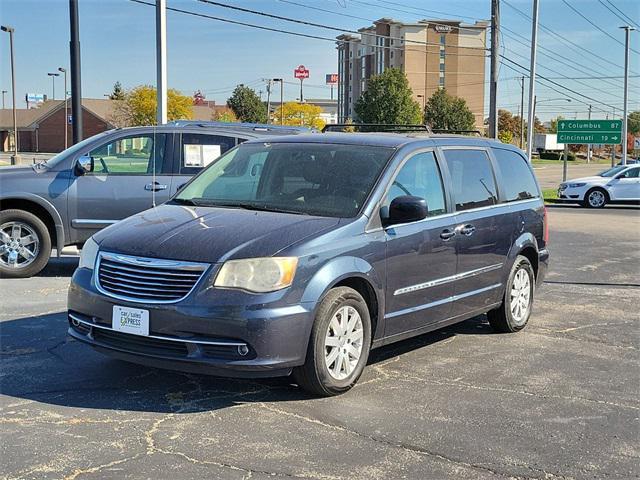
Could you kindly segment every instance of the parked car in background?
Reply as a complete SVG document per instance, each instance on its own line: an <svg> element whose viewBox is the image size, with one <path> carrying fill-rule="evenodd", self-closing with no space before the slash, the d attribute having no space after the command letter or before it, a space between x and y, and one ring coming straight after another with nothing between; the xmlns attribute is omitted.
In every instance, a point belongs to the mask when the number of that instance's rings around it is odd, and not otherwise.
<svg viewBox="0 0 640 480"><path fill-rule="evenodd" d="M640 201L640 164L633 164L629 165L619 165L606 170L595 176L574 179L560 184L557 197L561 200L579 203L588 208L601 208L610 203L635 203Z"/></svg>
<svg viewBox="0 0 640 480"><path fill-rule="evenodd" d="M260 377L294 374L296 383L317 395L335 395L349 390L358 379L372 349L485 313L496 331L515 332L524 328L530 318L536 283L542 282L548 262L546 212L538 185L524 154L514 147L486 139L448 135L329 133L321 135L301 135L246 142L220 157L164 205L133 216L94 235L86 244L68 292L69 335L108 355L128 361L167 368L229 376ZM256 174L239 180L236 174L249 166Z"/></svg>
<svg viewBox="0 0 640 480"><path fill-rule="evenodd" d="M136 127L111 130L86 139L41 164L26 166L0 168L0 277L29 277L38 273L48 262L52 248L56 248L58 256L64 246L73 245L81 246L88 238L99 230L120 220L166 201L193 176L223 153L245 141L266 136L292 134L310 131L304 128L267 125L187 121L179 121L158 127ZM257 174L249 165L237 165L236 171L229 173L229 184Z"/></svg>

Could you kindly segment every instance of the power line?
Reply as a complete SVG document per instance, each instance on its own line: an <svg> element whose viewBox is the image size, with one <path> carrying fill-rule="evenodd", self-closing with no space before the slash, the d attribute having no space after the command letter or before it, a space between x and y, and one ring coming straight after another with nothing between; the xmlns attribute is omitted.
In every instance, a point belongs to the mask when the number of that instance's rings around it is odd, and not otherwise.
<svg viewBox="0 0 640 480"><path fill-rule="evenodd" d="M431 10L422 8L418 8L397 3L389 0L375 0L379 3L389 4L411 9L419 13L422 12L432 14L442 15L468 19L476 21L479 20L474 17L464 16L457 13L451 13L434 10Z"/></svg>
<svg viewBox="0 0 640 480"><path fill-rule="evenodd" d="M314 10L341 16L344 17L362 20L373 23L375 20L348 14L313 6L307 5L292 1L288 0L277 0L280 2Z"/></svg>
<svg viewBox="0 0 640 480"><path fill-rule="evenodd" d="M625 46L625 44L595 23L588 18L566 0L561 1L582 18L598 30L608 37L612 39L620 45ZM632 48L629 49L635 53L640 53Z"/></svg>
<svg viewBox="0 0 640 480"><path fill-rule="evenodd" d="M624 67L620 65L610 61L595 53L579 45L572 41L567 39L562 35L547 27L541 23L539 23L540 28L546 31L555 37L559 39L562 43L573 46L574 48L585 52L601 61L613 66L617 68L623 69ZM503 3L517 12L526 19L531 20L530 16L518 8L514 6L506 0L503 0ZM635 74L636 72L632 72Z"/></svg>
<svg viewBox="0 0 640 480"><path fill-rule="evenodd" d="M358 31L306 21L254 10L222 3L212 0L197 0L199 2L220 7L280 20L314 27L326 29L343 33L362 34ZM413 40L409 40L399 37L394 37L383 35L372 34L366 33L369 35L378 38L383 38L393 40L397 40L402 42L430 46L440 46L440 43L428 42ZM486 51L487 49L483 47L463 47L455 45L444 45L449 47L461 49L469 49ZM475 55L478 56L485 56L483 55Z"/></svg>
<svg viewBox="0 0 640 480"><path fill-rule="evenodd" d="M629 17L621 10L614 4L609 0L605 0L613 9L603 2L603 0L599 0L599 2L625 23L629 22L639 28L640 28L640 25L633 20ZM615 12L619 12L619 14Z"/></svg>

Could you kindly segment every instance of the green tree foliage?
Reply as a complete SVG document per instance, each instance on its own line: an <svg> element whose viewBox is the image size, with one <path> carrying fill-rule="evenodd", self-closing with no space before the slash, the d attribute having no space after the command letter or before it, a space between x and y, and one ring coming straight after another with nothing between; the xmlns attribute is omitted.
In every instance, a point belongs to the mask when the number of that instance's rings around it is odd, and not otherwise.
<svg viewBox="0 0 640 480"><path fill-rule="evenodd" d="M632 134L636 135L640 133L640 111L634 111L629 114L627 118L628 132L632 133Z"/></svg>
<svg viewBox="0 0 640 480"><path fill-rule="evenodd" d="M558 116L550 121L549 133L557 133L557 130L558 122L564 120L564 117L562 116Z"/></svg>
<svg viewBox="0 0 640 480"><path fill-rule="evenodd" d="M504 143L512 143L515 138L519 141L520 136L521 120L519 116L513 116L510 111L500 109L498 112L498 138ZM509 139L506 142L505 139Z"/></svg>
<svg viewBox="0 0 640 480"><path fill-rule="evenodd" d="M125 92L120 82L118 80L114 85L112 93L109 95L109 99L114 100L124 100L125 98Z"/></svg>
<svg viewBox="0 0 640 480"><path fill-rule="evenodd" d="M254 90L241 84L234 89L231 96L227 101L227 105L233 112L239 121L251 123L266 123L267 119L266 107Z"/></svg>
<svg viewBox="0 0 640 480"><path fill-rule="evenodd" d="M426 104L424 115L424 121L431 126L432 129L441 130L470 130L474 129L475 121L475 117L468 107L465 100L459 97L452 96L447 93L445 89L440 89L435 91Z"/></svg>
<svg viewBox="0 0 640 480"><path fill-rule="evenodd" d="M118 126L129 126L152 125L156 125L157 96L155 87L147 85L143 85L134 88L126 92L123 100L119 102L115 109L113 123ZM192 106L192 98L181 94L176 89L169 89L167 103L167 117L168 121L191 119L193 115Z"/></svg>
<svg viewBox="0 0 640 480"><path fill-rule="evenodd" d="M413 99L412 91L405 75L400 69L388 68L380 75L371 77L368 82L367 89L357 101L354 109L357 116L357 120L362 123L407 124L414 124L421 123L420 105Z"/></svg>

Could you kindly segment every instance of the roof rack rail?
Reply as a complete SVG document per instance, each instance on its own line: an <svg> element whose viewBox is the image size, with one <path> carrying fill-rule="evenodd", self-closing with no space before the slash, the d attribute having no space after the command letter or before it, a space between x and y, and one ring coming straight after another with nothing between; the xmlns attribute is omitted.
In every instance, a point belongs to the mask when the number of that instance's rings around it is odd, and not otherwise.
<svg viewBox="0 0 640 480"><path fill-rule="evenodd" d="M478 130L474 130L452 129L434 129L433 128L432 133L439 134L459 134L464 135L475 134L479 136L482 136L482 132Z"/></svg>
<svg viewBox="0 0 640 480"><path fill-rule="evenodd" d="M311 128L305 127L282 125L251 123L223 122L194 120L178 120L176 121L168 122L168 125L179 127L201 127L205 128L210 127L219 127L241 129L248 129L256 131L291 132L308 133L313 131Z"/></svg>
<svg viewBox="0 0 640 480"><path fill-rule="evenodd" d="M420 124L396 124L362 123L343 123L341 124L327 124L322 130L323 133L330 132L344 132L352 129L361 132L388 132L395 133L420 132L433 133L428 125Z"/></svg>

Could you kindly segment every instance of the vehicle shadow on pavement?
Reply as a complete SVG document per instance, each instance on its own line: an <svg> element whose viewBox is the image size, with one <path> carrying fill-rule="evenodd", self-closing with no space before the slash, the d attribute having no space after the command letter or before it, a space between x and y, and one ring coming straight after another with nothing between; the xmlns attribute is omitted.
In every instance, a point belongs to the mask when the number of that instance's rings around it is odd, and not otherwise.
<svg viewBox="0 0 640 480"><path fill-rule="evenodd" d="M163 370L111 359L96 352L89 347L68 337L66 311L57 313L3 321L0 325L0 395L35 401L41 403L86 409L124 410L141 412L182 413L217 410L244 403L307 400L313 398L293 385L291 378L258 379L231 379ZM437 343L456 335L483 334L492 332L483 317L477 317L463 323L375 350L368 364L374 364L431 344Z"/></svg>
<svg viewBox="0 0 640 480"><path fill-rule="evenodd" d="M573 209L582 210L590 212L602 211L611 210L625 210L636 211L640 210L640 205L614 204L608 204L601 208L600 209L586 208L576 203L546 203L545 206L550 209Z"/></svg>
<svg viewBox="0 0 640 480"><path fill-rule="evenodd" d="M52 256L43 270L35 276L40 277L71 277L78 266L79 262L79 256L72 256L54 257Z"/></svg>

